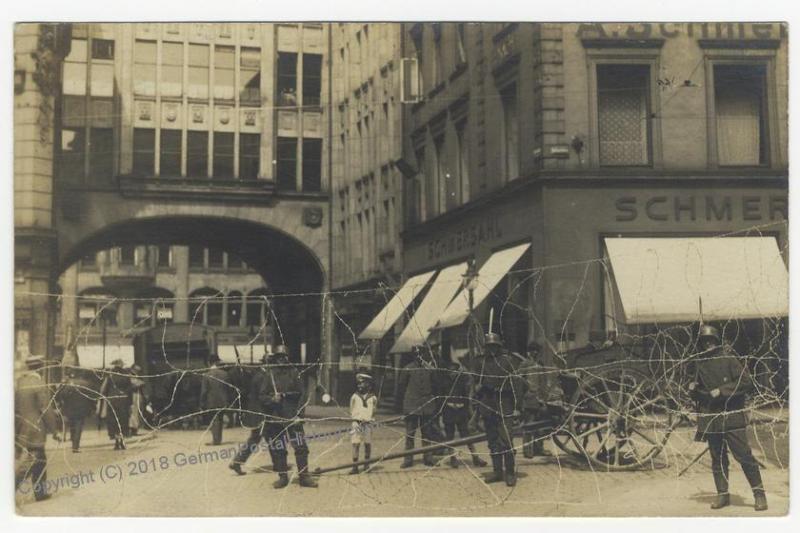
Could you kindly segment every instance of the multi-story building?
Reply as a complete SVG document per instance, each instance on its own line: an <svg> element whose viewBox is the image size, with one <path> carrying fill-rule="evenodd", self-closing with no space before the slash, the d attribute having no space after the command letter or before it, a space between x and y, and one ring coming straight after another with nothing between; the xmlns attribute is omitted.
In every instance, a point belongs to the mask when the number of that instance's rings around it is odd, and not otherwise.
<svg viewBox="0 0 800 533"><path fill-rule="evenodd" d="M333 73L332 199L333 287L338 293L335 299L337 322L336 332L340 371L346 372L361 362L372 362L370 357L360 358L365 354L380 355L386 351L359 343L358 335L384 304L392 289L398 287L402 274L399 234L402 228L402 206L403 176L400 170L402 154L402 108L400 97L401 25L384 23L350 24L331 24Z"/></svg>
<svg viewBox="0 0 800 533"><path fill-rule="evenodd" d="M270 315L269 292L261 276L250 268L237 256L219 249L198 246L142 245L120 247L89 254L68 268L60 278L59 285L62 295L56 338L56 350L65 352L63 360L87 368L102 368L118 357L128 364L133 362L133 336L145 330L171 323L189 323L212 327L215 332L218 353L223 362L236 363L238 353L240 362L250 362L251 356L257 360L275 344L273 319Z"/></svg>
<svg viewBox="0 0 800 533"><path fill-rule="evenodd" d="M624 24L532 23L408 24L403 57L417 60L422 83L419 102L406 108L405 159L416 165L417 174L407 181L402 263L406 279L430 287L390 351L402 353L436 335L457 354L470 348L468 324L502 333L511 349L522 352L535 339L551 354L616 337L646 335L666 324L720 321L736 341L764 347L780 326L763 329L760 318L786 315L787 179L787 29L781 24L709 23ZM416 294L409 289L395 307L406 307ZM710 236L738 236L746 239L704 239Z"/></svg>

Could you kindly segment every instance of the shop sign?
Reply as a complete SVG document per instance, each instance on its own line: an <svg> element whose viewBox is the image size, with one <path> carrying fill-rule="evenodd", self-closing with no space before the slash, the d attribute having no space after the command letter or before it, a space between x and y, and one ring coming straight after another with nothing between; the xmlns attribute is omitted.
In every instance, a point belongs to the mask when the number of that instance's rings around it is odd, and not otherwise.
<svg viewBox="0 0 800 533"><path fill-rule="evenodd" d="M438 238L427 241L427 260L435 260L477 247L483 244L500 239L503 235L503 229L497 216L480 219L467 226Z"/></svg>
<svg viewBox="0 0 800 533"><path fill-rule="evenodd" d="M583 39L656 39L660 38L669 39L684 35L690 38L705 39L784 39L786 35L786 25L778 23L746 23L724 22L710 23L692 22L688 23L642 23L620 24L603 24L599 23L579 24L576 33L577 37Z"/></svg>
<svg viewBox="0 0 800 533"><path fill-rule="evenodd" d="M617 198L615 202L617 222L630 222L645 218L655 222L710 221L723 221L740 220L758 222L781 220L788 220L788 204L787 197L783 195L747 195L739 197L724 195L654 195L650 196L625 196Z"/></svg>

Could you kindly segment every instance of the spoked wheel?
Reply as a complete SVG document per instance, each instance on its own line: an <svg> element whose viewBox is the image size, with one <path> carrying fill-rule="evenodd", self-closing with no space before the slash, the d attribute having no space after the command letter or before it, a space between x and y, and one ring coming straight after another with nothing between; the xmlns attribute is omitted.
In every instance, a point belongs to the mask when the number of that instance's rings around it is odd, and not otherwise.
<svg viewBox="0 0 800 533"><path fill-rule="evenodd" d="M571 398L572 408L562 429L554 438L557 445L572 455L581 457L602 468L612 470L626 470L653 466L653 460L661 451L680 420L669 400L654 380L638 370L615 367L593 371L584 371Z"/></svg>

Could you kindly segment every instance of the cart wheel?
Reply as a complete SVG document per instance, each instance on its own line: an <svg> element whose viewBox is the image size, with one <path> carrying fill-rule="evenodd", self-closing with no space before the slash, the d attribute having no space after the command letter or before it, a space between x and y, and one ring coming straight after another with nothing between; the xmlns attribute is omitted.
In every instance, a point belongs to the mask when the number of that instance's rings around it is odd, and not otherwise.
<svg viewBox="0 0 800 533"><path fill-rule="evenodd" d="M571 399L572 408L562 429L554 438L557 445L570 454L587 459L593 464L609 470L626 470L654 466L653 459L660 453L680 419L664 392L654 379L637 370L615 367L594 371L584 370Z"/></svg>

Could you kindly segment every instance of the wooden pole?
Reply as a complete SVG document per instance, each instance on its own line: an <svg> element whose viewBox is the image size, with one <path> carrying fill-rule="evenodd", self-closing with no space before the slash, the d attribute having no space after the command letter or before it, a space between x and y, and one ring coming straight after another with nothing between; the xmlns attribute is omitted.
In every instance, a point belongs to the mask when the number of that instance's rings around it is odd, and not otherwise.
<svg viewBox="0 0 800 533"><path fill-rule="evenodd" d="M482 433L470 436L426 446L419 448L386 454L380 457L323 468L317 468L313 471L315 475L350 468L356 466L366 466L374 463L407 457L408 456L436 451L445 448L454 448L483 441L487 438L485 433ZM552 424L550 420L546 421L533 422L521 425L518 429L525 431L530 431L546 429L552 429Z"/></svg>

